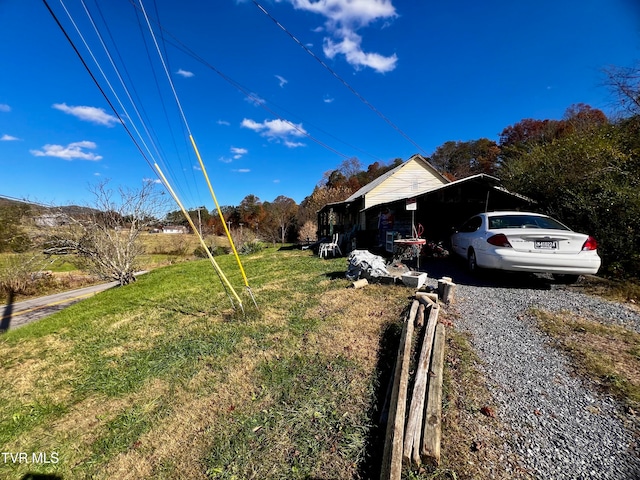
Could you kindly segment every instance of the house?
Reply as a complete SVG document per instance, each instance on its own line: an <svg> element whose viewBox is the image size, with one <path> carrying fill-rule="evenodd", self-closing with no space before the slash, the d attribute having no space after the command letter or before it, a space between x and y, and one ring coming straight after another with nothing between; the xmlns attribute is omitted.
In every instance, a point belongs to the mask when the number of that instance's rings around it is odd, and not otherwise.
<svg viewBox="0 0 640 480"><path fill-rule="evenodd" d="M422 225L425 230L423 237L434 241L447 240L452 228L474 214L482 211L505 209L516 210L531 207L532 201L526 197L507 191L497 178L483 173L452 182L442 175L422 155L414 155L405 162L361 188L344 201L325 205L318 213L318 238L328 237L335 233L342 233L344 252L356 248L374 248L384 244L388 231L399 237L413 237L413 226Z"/></svg>
<svg viewBox="0 0 640 480"><path fill-rule="evenodd" d="M162 233L169 234L184 234L189 233L189 229L185 226L179 225L168 225L162 227Z"/></svg>
<svg viewBox="0 0 640 480"><path fill-rule="evenodd" d="M41 227L56 227L67 224L69 223L67 216L61 213L45 213L38 216L34 219L36 226Z"/></svg>
<svg viewBox="0 0 640 480"><path fill-rule="evenodd" d="M355 226L360 230L367 230L367 215L374 207L421 194L432 190L450 182L420 155L414 155L408 160L377 178L354 193L344 201L328 204L318 212L319 237L332 235L335 228L342 234Z"/></svg>

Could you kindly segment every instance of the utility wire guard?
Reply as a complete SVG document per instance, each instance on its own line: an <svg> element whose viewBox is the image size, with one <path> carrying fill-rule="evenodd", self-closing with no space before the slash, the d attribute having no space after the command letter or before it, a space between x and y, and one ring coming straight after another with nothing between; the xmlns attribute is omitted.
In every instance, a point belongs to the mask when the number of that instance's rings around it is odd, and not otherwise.
<svg viewBox="0 0 640 480"><path fill-rule="evenodd" d="M176 202L193 230L196 234L201 244L224 285L228 295L227 287L231 291L242 311L244 312L242 301L234 289L215 260L204 240L184 207L168 182L165 176L157 163L154 165L165 186ZM235 306L232 299L230 298L232 305L235 310Z"/></svg>

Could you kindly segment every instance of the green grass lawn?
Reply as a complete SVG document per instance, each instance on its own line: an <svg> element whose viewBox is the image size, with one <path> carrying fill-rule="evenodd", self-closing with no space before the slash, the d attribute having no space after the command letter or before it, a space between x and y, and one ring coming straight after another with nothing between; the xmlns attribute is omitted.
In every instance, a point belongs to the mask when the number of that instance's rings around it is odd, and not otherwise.
<svg viewBox="0 0 640 480"><path fill-rule="evenodd" d="M245 314L234 312L209 261L186 262L152 271L133 284L106 291L36 323L10 331L0 337L0 442L5 452L49 455L56 463L0 462L0 478L20 478L30 472L60 475L64 479L87 478L359 478L377 461L372 443L377 419L375 415L380 370L379 355L384 332L398 323L410 293L406 288L374 285L362 290L347 289L349 282L344 279L345 259L320 260L309 252L268 250L242 258L259 307L257 311L244 292ZM232 284L242 291L241 277L231 256L216 257Z"/></svg>

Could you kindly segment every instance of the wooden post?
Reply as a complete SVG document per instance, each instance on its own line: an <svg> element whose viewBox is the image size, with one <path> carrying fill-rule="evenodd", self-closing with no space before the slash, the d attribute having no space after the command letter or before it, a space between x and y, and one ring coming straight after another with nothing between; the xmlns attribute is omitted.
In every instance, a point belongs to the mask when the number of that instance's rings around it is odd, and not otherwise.
<svg viewBox="0 0 640 480"><path fill-rule="evenodd" d="M416 291L415 296L418 297L427 298L437 305L438 301L438 294L436 293L432 293Z"/></svg>
<svg viewBox="0 0 640 480"><path fill-rule="evenodd" d="M425 310L425 305L421 303L420 302L418 309L418 311L416 317L416 328L421 328L424 326Z"/></svg>
<svg viewBox="0 0 640 480"><path fill-rule="evenodd" d="M421 464L419 453L424 411L424 407L431 354L438 317L439 308L435 307L431 307L427 323L425 330L416 372L413 392L404 440L403 457L405 464L410 465L413 456L413 462L417 465Z"/></svg>
<svg viewBox="0 0 640 480"><path fill-rule="evenodd" d="M410 311L409 314L409 321L415 324L416 317L419 307L419 301L414 299L411 305Z"/></svg>
<svg viewBox="0 0 640 480"><path fill-rule="evenodd" d="M438 324L436 329L433 350L433 356L431 366L431 370L433 374L429 381L427 405L424 418L423 439L420 455L423 462L433 465L438 466L440 462L440 455L442 400L442 392L445 340L445 326L442 324Z"/></svg>
<svg viewBox="0 0 640 480"><path fill-rule="evenodd" d="M431 294L428 294L420 292L416 292L415 294L415 298L420 302L426 306L424 307L433 307L438 308L437 294L435 302L432 298Z"/></svg>
<svg viewBox="0 0 640 480"><path fill-rule="evenodd" d="M445 278L441 278L443 279L438 280L438 291L439 295L443 302L443 303L448 304L453 302L453 300L456 284L450 281Z"/></svg>
<svg viewBox="0 0 640 480"><path fill-rule="evenodd" d="M400 480L402 471L402 449L403 443L408 381L410 361L410 356L415 317L409 316L404 324L397 356L394 381L385 438L385 444L381 472L381 480ZM417 312L417 305L415 311Z"/></svg>

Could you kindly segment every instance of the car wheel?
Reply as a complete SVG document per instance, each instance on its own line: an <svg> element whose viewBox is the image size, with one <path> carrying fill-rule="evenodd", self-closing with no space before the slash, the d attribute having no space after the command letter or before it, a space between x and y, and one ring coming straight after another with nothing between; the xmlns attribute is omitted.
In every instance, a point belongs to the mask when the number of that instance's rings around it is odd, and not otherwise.
<svg viewBox="0 0 640 480"><path fill-rule="evenodd" d="M577 282L580 276L579 275L569 274L553 274L553 277L556 282L564 284L573 284Z"/></svg>
<svg viewBox="0 0 640 480"><path fill-rule="evenodd" d="M468 253L467 260L467 265L468 269L471 273L475 273L478 271L478 267L477 262L475 251L471 248Z"/></svg>

